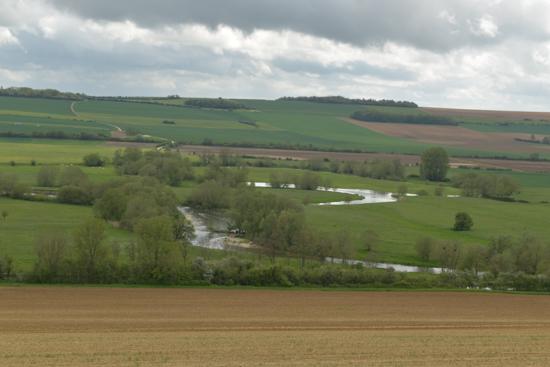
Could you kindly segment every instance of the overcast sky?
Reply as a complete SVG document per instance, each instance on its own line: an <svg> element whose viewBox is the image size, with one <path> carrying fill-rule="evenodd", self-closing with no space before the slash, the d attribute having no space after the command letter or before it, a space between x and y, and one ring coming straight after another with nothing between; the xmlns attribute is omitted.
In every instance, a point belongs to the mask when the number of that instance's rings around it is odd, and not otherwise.
<svg viewBox="0 0 550 367"><path fill-rule="evenodd" d="M427 106L529 110L550 110L550 1L522 0L410 0L199 0L0 0L0 85L57 89L99 95L169 95L246 98L275 98L285 95L342 95L352 97L405 99Z"/></svg>

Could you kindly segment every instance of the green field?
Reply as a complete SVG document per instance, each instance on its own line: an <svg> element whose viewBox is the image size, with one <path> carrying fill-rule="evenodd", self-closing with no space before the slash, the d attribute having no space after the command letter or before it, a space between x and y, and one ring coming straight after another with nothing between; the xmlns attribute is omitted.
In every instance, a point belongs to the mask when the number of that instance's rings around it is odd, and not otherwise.
<svg viewBox="0 0 550 367"><path fill-rule="evenodd" d="M346 121L350 114L365 106L332 104L291 101L238 100L252 109L232 111L196 108L181 106L181 100L157 101L163 104L87 100L74 102L33 98L0 97L0 133L8 132L29 134L59 131L70 134L87 133L108 135L119 128L131 136L138 134L185 143L199 144L208 141L219 144L313 148L327 150L353 150L375 152L419 154L430 145L407 139L388 136L352 124ZM463 126L474 130L500 132L522 132L543 134L550 133L550 124L544 122L516 121L511 125L502 125L499 119L473 120L469 118ZM528 154L499 151L488 151L448 146L450 154L460 156L508 156L516 158L527 157ZM418 109L391 107L368 106L369 109L405 114L423 113ZM174 122L167 125L164 121Z"/></svg>
<svg viewBox="0 0 550 367"><path fill-rule="evenodd" d="M90 141L61 140L41 139L13 138L0 138L0 164L14 162L17 164L28 164L33 160L39 164L63 164L81 163L84 155L96 152L111 157L118 148L115 146L108 145L104 142Z"/></svg>
<svg viewBox="0 0 550 367"><path fill-rule="evenodd" d="M35 257L34 249L36 237L42 232L55 231L61 231L71 234L75 227L87 219L93 216L92 208L80 206L18 200L0 198L0 209L9 212L6 220L0 222L0 252L4 255L9 255L14 258L17 268L27 270L31 267ZM126 243L131 235L126 231L110 228L108 232L107 241L117 241L121 243Z"/></svg>

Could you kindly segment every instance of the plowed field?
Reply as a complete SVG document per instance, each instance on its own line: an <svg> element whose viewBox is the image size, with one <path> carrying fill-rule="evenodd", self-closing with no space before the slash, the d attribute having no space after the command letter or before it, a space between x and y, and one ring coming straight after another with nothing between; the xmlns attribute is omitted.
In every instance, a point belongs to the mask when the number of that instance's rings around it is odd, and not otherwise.
<svg viewBox="0 0 550 367"><path fill-rule="evenodd" d="M0 366L236 366L251 365L320 366L550 366L550 296L538 296L468 293L274 291L262 290L75 288L65 287L2 287L0 291Z"/></svg>

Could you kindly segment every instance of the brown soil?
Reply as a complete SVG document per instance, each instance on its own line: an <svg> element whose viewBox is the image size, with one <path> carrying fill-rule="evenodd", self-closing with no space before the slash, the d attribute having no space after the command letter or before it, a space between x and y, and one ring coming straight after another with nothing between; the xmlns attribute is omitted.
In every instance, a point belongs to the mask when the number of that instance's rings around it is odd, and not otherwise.
<svg viewBox="0 0 550 367"><path fill-rule="evenodd" d="M222 151L226 151L232 154L245 155L257 157L262 157L286 159L287 158L299 160L316 159L320 159L327 158L333 160L364 161L376 158L391 159L398 158L405 164L414 165L420 162L420 156L400 154L372 153L356 153L334 152L311 151L276 149L230 147L187 145L183 145L179 147L180 151L189 154L216 154ZM461 165L467 165L491 168L514 169L512 170L535 172L550 172L550 162L541 162L514 160L461 158L452 158L451 163L456 166Z"/></svg>
<svg viewBox="0 0 550 367"><path fill-rule="evenodd" d="M109 141L105 143L105 144L109 146L119 147L123 148L130 147L140 148L147 149L151 149L155 148L157 144L155 143L137 142L117 141Z"/></svg>
<svg viewBox="0 0 550 367"><path fill-rule="evenodd" d="M119 366L213 366L274 365L316 366L320 365L393 366L545 366L550 365L550 297L538 296L467 293L278 291L260 290L154 289L77 288L61 287L0 287L0 366L96 366L100 365Z"/></svg>
<svg viewBox="0 0 550 367"><path fill-rule="evenodd" d="M527 119L536 120L546 120L550 121L550 112L538 112L516 111L500 111L486 110L464 109L439 108L431 107L421 107L420 109L429 113L443 116L456 117L467 117L482 118L499 119L505 121L510 121Z"/></svg>
<svg viewBox="0 0 550 367"><path fill-rule="evenodd" d="M515 138L525 139L529 139L532 134L522 133L511 133L481 132L458 126L446 126L413 124L368 122L349 119L346 120L355 125L390 136L426 143L492 152L517 152L522 153L545 152L550 152L550 146L546 145L528 143L516 141Z"/></svg>

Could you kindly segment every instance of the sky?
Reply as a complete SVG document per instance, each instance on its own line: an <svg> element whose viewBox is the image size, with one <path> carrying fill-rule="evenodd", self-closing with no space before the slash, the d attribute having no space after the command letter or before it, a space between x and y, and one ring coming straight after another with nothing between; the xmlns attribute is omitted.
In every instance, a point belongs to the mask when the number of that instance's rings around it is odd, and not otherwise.
<svg viewBox="0 0 550 367"><path fill-rule="evenodd" d="M0 0L0 85L55 89L98 95L160 96L173 94L198 97L255 98L307 95L340 95L356 98L383 98L414 101L424 106L550 111L550 0L518 0L200 0Z"/></svg>

